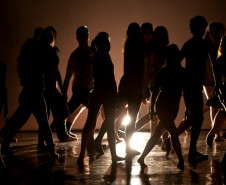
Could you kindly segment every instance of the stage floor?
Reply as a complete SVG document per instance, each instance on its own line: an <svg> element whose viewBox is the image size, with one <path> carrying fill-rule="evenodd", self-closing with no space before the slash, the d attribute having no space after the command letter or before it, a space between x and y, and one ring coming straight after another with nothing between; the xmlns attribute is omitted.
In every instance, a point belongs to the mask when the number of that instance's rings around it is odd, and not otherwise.
<svg viewBox="0 0 226 185"><path fill-rule="evenodd" d="M225 184L225 174L222 173L219 163L224 153L226 146L225 141L218 142L214 142L212 148L208 147L204 141L208 131L201 131L197 147L199 151L209 155L209 160L200 161L195 165L189 163L187 155L190 141L190 134L182 134L180 137L183 155L185 160L185 168L183 172L176 167L177 161L176 155L172 152L167 158L162 150L160 145L156 145L145 159L145 161L148 166L145 170L141 170L140 166L137 162L138 155L130 161L124 161L120 162L116 165L112 165L110 153L106 136L103 142L107 146L104 150L105 154L101 156L95 156L93 161L87 156L85 160L85 169L81 171L78 167L76 162L80 151L81 139L81 132L76 132L78 135L78 141L64 142L59 142L56 137L56 133L53 133L57 151L61 157L53 163L46 154L37 154L37 132L21 132L16 135L18 142L12 143L11 148L15 156L11 157L4 162L8 165L4 168L0 167L0 185L22 185L26 184L31 185L77 185L88 184L92 185L97 184L117 184L121 185L126 184L136 185L145 184L168 184L203 184L207 185L214 184ZM132 143L135 149L142 152L145 145L151 133L146 132L138 132L134 134ZM117 152L119 156L125 156L125 142L117 143Z"/></svg>

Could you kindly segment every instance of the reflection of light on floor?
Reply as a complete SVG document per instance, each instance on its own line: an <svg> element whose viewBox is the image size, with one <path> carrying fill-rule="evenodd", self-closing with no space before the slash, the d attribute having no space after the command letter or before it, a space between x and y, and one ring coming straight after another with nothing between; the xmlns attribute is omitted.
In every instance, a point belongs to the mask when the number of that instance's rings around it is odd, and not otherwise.
<svg viewBox="0 0 226 185"><path fill-rule="evenodd" d="M132 138L130 142L130 147L142 153L143 150L146 144L147 140L144 140L144 136L141 134L145 134L141 132L137 132L135 133L134 133ZM117 154L120 156L125 156L125 150L126 146L124 141L122 142L117 144L116 146ZM150 133L147 133L147 135L150 135Z"/></svg>
<svg viewBox="0 0 226 185"><path fill-rule="evenodd" d="M122 122L122 125L126 126L127 125L128 125L130 121L130 117L127 115L126 115Z"/></svg>

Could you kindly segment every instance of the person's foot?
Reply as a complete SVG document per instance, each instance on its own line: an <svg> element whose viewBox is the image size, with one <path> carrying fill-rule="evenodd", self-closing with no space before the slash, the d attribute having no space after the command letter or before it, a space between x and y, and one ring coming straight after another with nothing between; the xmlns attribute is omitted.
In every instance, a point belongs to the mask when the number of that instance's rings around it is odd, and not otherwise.
<svg viewBox="0 0 226 185"><path fill-rule="evenodd" d="M120 136L116 133L115 132L115 137L116 143L119 143L123 141L123 139L119 137Z"/></svg>
<svg viewBox="0 0 226 185"><path fill-rule="evenodd" d="M203 154L197 151L193 152L190 151L188 154L188 157L190 161L194 159L194 160L198 159L196 160L207 160L208 159L208 155Z"/></svg>
<svg viewBox="0 0 226 185"><path fill-rule="evenodd" d="M133 157L137 155L140 155L140 152L133 149L127 149L126 152L126 156L129 157Z"/></svg>
<svg viewBox="0 0 226 185"><path fill-rule="evenodd" d="M171 146L172 148L170 139L166 139L164 142L166 149L166 156L168 156L171 150Z"/></svg>
<svg viewBox="0 0 226 185"><path fill-rule="evenodd" d="M97 151L99 155L104 155L104 153L101 142L98 142L97 140L93 140L95 141L93 142L95 150Z"/></svg>
<svg viewBox="0 0 226 185"><path fill-rule="evenodd" d="M84 162L83 158L79 157L77 160L77 164L79 168L80 169L84 169Z"/></svg>
<svg viewBox="0 0 226 185"><path fill-rule="evenodd" d="M65 134L59 135L57 136L60 142L74 141L77 140L77 137L73 137L66 133Z"/></svg>
<svg viewBox="0 0 226 185"><path fill-rule="evenodd" d="M115 156L117 157L113 157L112 160L113 164L114 163L118 161L122 161L126 159L123 157Z"/></svg>
<svg viewBox="0 0 226 185"><path fill-rule="evenodd" d="M209 132L206 138L206 144L210 147L212 147L214 138L215 137L214 134L213 134Z"/></svg>
<svg viewBox="0 0 226 185"><path fill-rule="evenodd" d="M70 131L68 131L67 134L72 137L76 139L77 141L78 139L77 135L73 133Z"/></svg>
<svg viewBox="0 0 226 185"><path fill-rule="evenodd" d="M184 160L179 160L179 161L177 165L177 166L180 170L184 170Z"/></svg>
<svg viewBox="0 0 226 185"><path fill-rule="evenodd" d="M148 166L144 163L144 159L142 158L138 158L137 162L140 164L141 168L146 168Z"/></svg>
<svg viewBox="0 0 226 185"><path fill-rule="evenodd" d="M226 173L226 157L224 156L220 163L221 169L223 173Z"/></svg>

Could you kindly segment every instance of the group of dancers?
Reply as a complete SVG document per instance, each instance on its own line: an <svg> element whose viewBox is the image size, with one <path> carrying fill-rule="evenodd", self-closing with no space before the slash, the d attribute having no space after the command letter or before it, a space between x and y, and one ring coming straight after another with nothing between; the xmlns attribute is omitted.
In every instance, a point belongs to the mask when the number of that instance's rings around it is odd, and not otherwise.
<svg viewBox="0 0 226 185"><path fill-rule="evenodd" d="M218 137L225 118L225 86L224 82L226 75L225 67L226 63L224 55L226 43L225 30L221 23L216 22L208 24L204 16L196 16L190 20L190 29L193 36L186 42L180 51L176 44L169 44L168 32L164 26L157 26L154 30L152 24L148 22L141 25L134 22L128 25L123 52L124 60L124 72L118 87L114 75L114 66L109 53L111 48L110 37L106 32L99 32L89 45L89 29L85 26L79 27L76 31L76 36L79 46L72 52L68 61L65 78L63 82L58 68L59 62L58 49L55 45L57 34L55 27L39 28L35 29L34 37L27 40L21 49L17 67L21 84L23 88L19 96L19 106L15 113L8 120L1 132L3 139L1 146L1 152L2 160L10 154L10 145L15 135L33 113L39 125L39 137L37 147L38 152L48 152L53 160L59 157L56 151L51 132L56 129L57 136L60 141L69 141L76 140L77 136L71 130L76 119L85 106L88 110L88 115L82 133L81 150L77 162L79 168L84 168L85 150L96 150L99 154L104 155L101 142L106 132L113 162L120 161L140 155L137 161L143 169L147 166L144 161L161 136L168 156L172 146L178 158L177 168L184 170L184 161L178 136L191 126L191 136L188 159L192 161L208 159L208 156L197 151L197 143L203 121L203 113L207 110L203 100L203 88L208 100L216 96L220 106L210 105L212 128L207 137L207 144L211 147L216 133ZM151 120L151 136L142 153L129 146L134 132L140 129ZM181 96L185 99L185 118L177 129L174 122L178 113ZM125 152L127 156L117 156L116 142L121 141L119 134L123 134L126 145ZM150 103L150 111L138 120L138 115L141 103ZM121 133L119 129L122 123L122 119L127 113L130 117L130 123L126 126L125 133ZM104 120L99 131L98 136L94 138L95 129L99 113ZM2 88L5 93L0 108L5 105L5 117L7 117L7 103L6 88ZM72 90L72 97L68 100L67 91L73 75ZM49 125L48 118L52 110L53 122ZM185 68L180 64L185 58ZM220 164L225 165L225 155Z"/></svg>

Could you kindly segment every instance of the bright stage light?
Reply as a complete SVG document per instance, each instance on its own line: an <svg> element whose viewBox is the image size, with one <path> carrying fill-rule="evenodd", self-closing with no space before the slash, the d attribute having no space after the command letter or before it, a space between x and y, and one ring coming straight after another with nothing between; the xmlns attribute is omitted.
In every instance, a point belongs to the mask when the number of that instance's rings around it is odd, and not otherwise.
<svg viewBox="0 0 226 185"><path fill-rule="evenodd" d="M130 121L130 117L127 115L126 115L123 120L122 123L122 125L126 126L127 125L128 125Z"/></svg>

